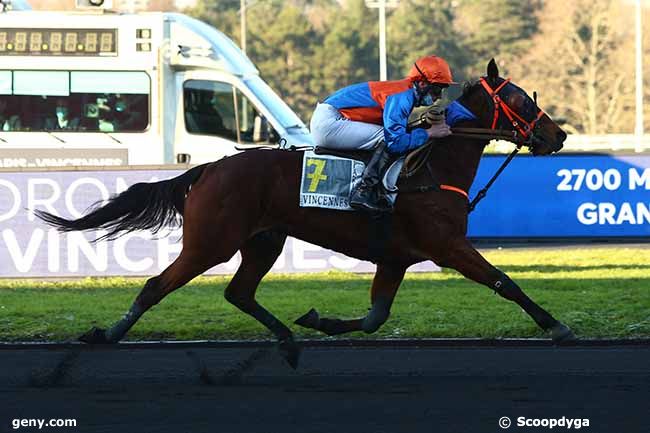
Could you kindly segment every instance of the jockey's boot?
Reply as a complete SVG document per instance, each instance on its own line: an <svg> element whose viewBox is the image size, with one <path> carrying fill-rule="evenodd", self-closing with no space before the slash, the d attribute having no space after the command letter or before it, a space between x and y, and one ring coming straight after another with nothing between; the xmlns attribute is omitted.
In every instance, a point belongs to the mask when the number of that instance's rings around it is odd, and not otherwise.
<svg viewBox="0 0 650 433"><path fill-rule="evenodd" d="M374 152L363 173L361 181L352 193L350 199L350 206L355 209L376 213L391 212L393 208L390 199L386 196L386 192L382 183L382 178L385 171L392 160L392 158L387 149L386 143L382 141L378 145Z"/></svg>

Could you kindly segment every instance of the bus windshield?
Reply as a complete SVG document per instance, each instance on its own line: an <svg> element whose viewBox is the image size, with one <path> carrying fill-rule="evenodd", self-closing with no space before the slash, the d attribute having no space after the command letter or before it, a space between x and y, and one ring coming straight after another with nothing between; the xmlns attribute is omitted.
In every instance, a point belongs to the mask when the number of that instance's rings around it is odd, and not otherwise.
<svg viewBox="0 0 650 433"><path fill-rule="evenodd" d="M145 72L68 71L15 71L0 71L0 130L5 131L114 132L138 132L146 130L149 124L150 90L150 78Z"/></svg>

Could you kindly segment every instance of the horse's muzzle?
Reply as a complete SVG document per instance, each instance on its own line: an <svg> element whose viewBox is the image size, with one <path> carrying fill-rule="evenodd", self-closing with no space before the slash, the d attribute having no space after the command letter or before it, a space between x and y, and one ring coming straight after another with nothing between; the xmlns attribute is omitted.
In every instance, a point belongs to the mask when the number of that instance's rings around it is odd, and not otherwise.
<svg viewBox="0 0 650 433"><path fill-rule="evenodd" d="M563 130L559 130L556 134L556 138L557 148L553 151L556 152L562 149L564 141L566 140L567 136L567 135Z"/></svg>
<svg viewBox="0 0 650 433"><path fill-rule="evenodd" d="M537 156L544 155L548 155L557 152L562 149L565 140L567 136L565 132L560 130L556 133L555 140L549 140L545 137L537 134L533 134L531 138L531 144L530 149L533 155Z"/></svg>

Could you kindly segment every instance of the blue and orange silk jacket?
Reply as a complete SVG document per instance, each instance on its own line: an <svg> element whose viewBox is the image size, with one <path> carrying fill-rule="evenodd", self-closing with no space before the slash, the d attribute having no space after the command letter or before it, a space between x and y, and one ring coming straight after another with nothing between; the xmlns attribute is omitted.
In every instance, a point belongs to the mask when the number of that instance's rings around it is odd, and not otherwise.
<svg viewBox="0 0 650 433"><path fill-rule="evenodd" d="M394 154L402 154L419 147L427 141L428 135L424 129L417 129L407 132L408 119L415 105L417 96L410 79L394 81L377 81L354 84L343 88L326 98L324 102L338 109L343 116L351 120L383 125L385 141L389 151Z"/></svg>

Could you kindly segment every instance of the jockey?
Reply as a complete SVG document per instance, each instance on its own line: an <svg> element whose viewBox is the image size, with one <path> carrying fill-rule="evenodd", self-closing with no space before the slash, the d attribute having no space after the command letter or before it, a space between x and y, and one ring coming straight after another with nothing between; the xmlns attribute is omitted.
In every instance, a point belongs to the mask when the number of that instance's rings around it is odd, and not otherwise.
<svg viewBox="0 0 650 433"><path fill-rule="evenodd" d="M402 155L423 145L432 137L445 137L451 133L449 126L445 123L444 116L430 116L431 125L428 129L407 130L408 119L414 107L431 105L441 97L443 89L453 83L451 72L446 60L432 55L423 57L417 60L406 78L394 81L374 81L354 84L339 90L317 105L310 122L310 128L317 146L342 150L376 150L364 171L359 187L351 194L350 204L353 208L375 212L391 211L390 201L386 199L381 183L381 177L392 157Z"/></svg>

